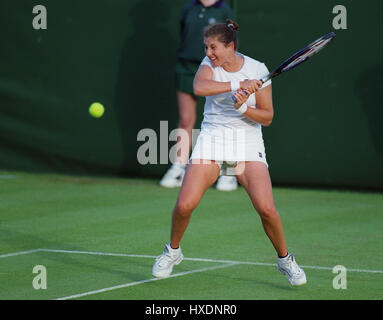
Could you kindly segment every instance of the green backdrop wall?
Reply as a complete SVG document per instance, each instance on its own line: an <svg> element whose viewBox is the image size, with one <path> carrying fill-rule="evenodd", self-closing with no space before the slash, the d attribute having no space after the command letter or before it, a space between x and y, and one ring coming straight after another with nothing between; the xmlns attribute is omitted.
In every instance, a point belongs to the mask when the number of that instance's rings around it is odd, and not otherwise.
<svg viewBox="0 0 383 320"><path fill-rule="evenodd" d="M179 30L178 15L184 0L135 0L29 1L1 0L0 5L0 34L2 41L0 53L0 169L83 174L101 174L160 177L169 166L164 164L142 166L137 161L137 149L144 143L137 140L137 133L144 128L151 128L159 134L161 121L169 121L169 131L177 127L178 115L174 86L173 66L175 61ZM379 35L383 30L383 4L381 0L366 1L298 0L293 2L281 0L258 1L252 0L236 0L236 12L240 26L240 51L265 63L271 69L300 48L325 33L335 31L337 36L332 44L311 61L276 79L273 83L275 117L272 125L263 130L271 176L275 184L292 184L383 189L383 128L382 123L383 79L383 45ZM31 26L34 15L31 10L37 3L47 7L48 30L36 30ZM347 10L347 30L335 30L332 25L334 5L343 4ZM106 106L105 115L98 120L89 116L88 107L92 101L99 101ZM203 103L201 98L198 109L198 127L202 119Z"/></svg>

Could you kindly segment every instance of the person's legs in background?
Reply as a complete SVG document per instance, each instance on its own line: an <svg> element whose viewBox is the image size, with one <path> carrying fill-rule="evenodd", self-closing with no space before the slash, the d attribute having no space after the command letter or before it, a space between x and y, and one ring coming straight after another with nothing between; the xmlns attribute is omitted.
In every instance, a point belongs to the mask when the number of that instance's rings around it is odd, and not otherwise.
<svg viewBox="0 0 383 320"><path fill-rule="evenodd" d="M181 186L187 165L192 144L192 133L196 120L197 99L194 95L181 91L177 91L177 97L179 112L179 118L178 129L183 130L187 135L186 139L184 135L180 135L177 142L178 146L178 150L172 166L169 169L161 180L159 185L170 188Z"/></svg>

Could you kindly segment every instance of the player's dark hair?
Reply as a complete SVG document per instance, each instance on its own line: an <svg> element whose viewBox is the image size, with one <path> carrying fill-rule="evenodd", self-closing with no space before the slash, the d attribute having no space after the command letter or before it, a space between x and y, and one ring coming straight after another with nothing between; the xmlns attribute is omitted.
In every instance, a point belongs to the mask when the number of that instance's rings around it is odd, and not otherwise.
<svg viewBox="0 0 383 320"><path fill-rule="evenodd" d="M237 33L239 29L239 25L235 22L227 18L226 23L220 23L214 24L209 26L204 29L204 36L205 38L212 37L217 37L218 40L223 43L227 46L232 42L234 42L234 49L237 50L238 46L238 40Z"/></svg>

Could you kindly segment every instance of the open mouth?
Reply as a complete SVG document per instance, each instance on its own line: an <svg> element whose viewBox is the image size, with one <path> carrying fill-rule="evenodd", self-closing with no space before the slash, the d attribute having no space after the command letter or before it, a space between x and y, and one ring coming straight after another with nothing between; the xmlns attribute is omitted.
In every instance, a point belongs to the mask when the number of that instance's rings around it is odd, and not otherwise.
<svg viewBox="0 0 383 320"><path fill-rule="evenodd" d="M209 59L213 62L211 63L216 63L217 62L217 58L215 57L209 57Z"/></svg>

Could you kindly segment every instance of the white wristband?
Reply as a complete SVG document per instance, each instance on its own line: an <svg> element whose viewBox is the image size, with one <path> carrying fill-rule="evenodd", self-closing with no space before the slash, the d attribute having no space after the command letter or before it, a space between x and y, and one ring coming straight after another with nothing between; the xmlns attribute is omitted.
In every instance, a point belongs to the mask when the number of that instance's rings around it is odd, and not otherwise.
<svg viewBox="0 0 383 320"><path fill-rule="evenodd" d="M240 89L240 81L238 80L231 80L231 91L238 91L236 90Z"/></svg>
<svg viewBox="0 0 383 320"><path fill-rule="evenodd" d="M239 113L244 114L247 110L248 107L246 103L243 103L240 108L236 109Z"/></svg>

